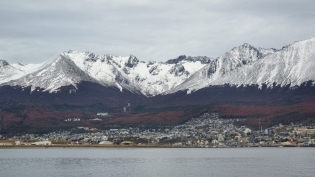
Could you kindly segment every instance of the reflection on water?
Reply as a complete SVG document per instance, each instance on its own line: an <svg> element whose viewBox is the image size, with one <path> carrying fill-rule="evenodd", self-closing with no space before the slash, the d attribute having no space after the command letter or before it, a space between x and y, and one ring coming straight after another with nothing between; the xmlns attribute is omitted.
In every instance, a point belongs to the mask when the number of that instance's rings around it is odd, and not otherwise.
<svg viewBox="0 0 315 177"><path fill-rule="evenodd" d="M200 176L314 176L315 153L315 149L311 148L245 148L209 149L169 149L155 148L151 149L135 148L106 149L94 148L66 148L51 148L49 149L0 149L0 176L12 177L19 176L33 176L37 177L44 176L112 176L119 177L132 176L136 177L159 176L179 176L183 177Z"/></svg>

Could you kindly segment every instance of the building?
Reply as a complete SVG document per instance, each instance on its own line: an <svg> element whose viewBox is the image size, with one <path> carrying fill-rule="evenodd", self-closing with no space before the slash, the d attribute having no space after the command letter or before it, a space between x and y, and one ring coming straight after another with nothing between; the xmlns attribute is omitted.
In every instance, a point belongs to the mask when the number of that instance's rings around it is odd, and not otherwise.
<svg viewBox="0 0 315 177"><path fill-rule="evenodd" d="M224 141L224 138L222 134L219 134L218 137L218 141L220 142Z"/></svg>
<svg viewBox="0 0 315 177"><path fill-rule="evenodd" d="M98 144L103 145L112 145L113 143L109 141L102 141Z"/></svg>
<svg viewBox="0 0 315 177"><path fill-rule="evenodd" d="M131 141L124 141L119 144L126 145L132 145L134 143Z"/></svg>
<svg viewBox="0 0 315 177"><path fill-rule="evenodd" d="M96 114L99 116L107 116L108 114L108 112L101 112Z"/></svg>
<svg viewBox="0 0 315 177"><path fill-rule="evenodd" d="M5 146L11 146L13 144L9 142L0 142L0 145Z"/></svg>
<svg viewBox="0 0 315 177"><path fill-rule="evenodd" d="M39 142L35 142L30 145L51 145L51 141L37 141Z"/></svg>
<svg viewBox="0 0 315 177"><path fill-rule="evenodd" d="M89 119L89 121L102 121L102 119L96 118L92 119Z"/></svg>
<svg viewBox="0 0 315 177"><path fill-rule="evenodd" d="M251 132L253 131L251 129L247 128L245 128L244 132L243 130L244 134L252 133Z"/></svg>

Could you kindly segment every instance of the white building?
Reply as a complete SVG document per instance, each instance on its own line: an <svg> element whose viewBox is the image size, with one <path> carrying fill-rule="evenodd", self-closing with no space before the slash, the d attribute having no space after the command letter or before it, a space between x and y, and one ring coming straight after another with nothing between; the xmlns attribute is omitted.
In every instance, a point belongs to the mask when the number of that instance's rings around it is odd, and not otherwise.
<svg viewBox="0 0 315 177"><path fill-rule="evenodd" d="M32 143L32 145L51 145L51 141L46 141L48 140L44 141L40 141Z"/></svg>
<svg viewBox="0 0 315 177"><path fill-rule="evenodd" d="M219 143L220 141L224 141L224 138L222 134L220 134L219 133L218 138Z"/></svg>
<svg viewBox="0 0 315 177"><path fill-rule="evenodd" d="M102 141L98 144L105 145L112 145L113 143L109 141Z"/></svg>
<svg viewBox="0 0 315 177"><path fill-rule="evenodd" d="M92 119L88 119L91 121L102 121L102 119L96 118Z"/></svg>
<svg viewBox="0 0 315 177"><path fill-rule="evenodd" d="M251 133L252 130L248 128L245 128L244 133L244 134Z"/></svg>
<svg viewBox="0 0 315 177"><path fill-rule="evenodd" d="M10 146L13 144L9 142L0 142L0 145L7 146L9 145Z"/></svg>
<svg viewBox="0 0 315 177"><path fill-rule="evenodd" d="M101 112L96 114L99 116L107 116L109 114L106 112Z"/></svg>

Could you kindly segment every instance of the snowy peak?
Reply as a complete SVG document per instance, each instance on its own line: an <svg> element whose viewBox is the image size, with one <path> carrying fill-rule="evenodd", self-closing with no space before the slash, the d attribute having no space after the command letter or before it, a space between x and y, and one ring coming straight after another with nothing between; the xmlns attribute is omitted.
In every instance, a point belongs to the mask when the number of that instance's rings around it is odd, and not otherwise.
<svg viewBox="0 0 315 177"><path fill-rule="evenodd" d="M127 68L132 68L136 66L139 62L139 61L135 56L131 55L130 55L126 57L120 56L106 55L105 58L107 58L109 62L114 64L120 68L129 67Z"/></svg>
<svg viewBox="0 0 315 177"><path fill-rule="evenodd" d="M288 45L279 50L273 49L256 48L246 43L238 47L234 48L230 51L219 57L214 61L212 61L203 68L194 74L188 79L180 85L166 93L172 93L181 90L188 90L188 93L206 87L213 85L222 85L226 84L239 85L248 85L255 84L259 85L266 84L271 87L275 83L282 86L287 85L294 86L298 86L307 81L315 81L315 38L296 42L294 44Z"/></svg>
<svg viewBox="0 0 315 177"><path fill-rule="evenodd" d="M186 55L180 55L180 56L174 59L171 59L165 62L168 64L176 64L184 61L188 62L186 61L191 62L196 62L198 61L202 63L202 64L206 64L210 62L213 59L205 56L200 56L192 57L190 56L186 57Z"/></svg>
<svg viewBox="0 0 315 177"><path fill-rule="evenodd" d="M285 85L298 86L304 82L311 80L315 81L315 40L313 39L308 40L296 42L281 49L272 54L266 56L261 60L254 63L250 66L247 66L231 73L225 77L220 80L215 81L214 84L230 83L235 85L246 84L259 84L257 85L266 84L271 86L275 83L283 86ZM235 75L237 72L237 78Z"/></svg>
<svg viewBox="0 0 315 177"><path fill-rule="evenodd" d="M140 62L139 61L135 56L131 55L130 55L126 64L124 65L127 67L132 68L136 66L138 66L136 65Z"/></svg>
<svg viewBox="0 0 315 177"><path fill-rule="evenodd" d="M9 63L7 61L3 60L0 59L0 68L4 68L4 67L9 65Z"/></svg>
<svg viewBox="0 0 315 177"><path fill-rule="evenodd" d="M17 79L25 74L26 73L21 70L18 70L20 69L14 67L8 63L8 62L4 60L0 60L0 84L2 84L11 80Z"/></svg>
<svg viewBox="0 0 315 177"><path fill-rule="evenodd" d="M180 56L174 59L171 59L165 62L168 64L176 64L180 62L181 61L185 60L187 58L186 55L180 55Z"/></svg>
<svg viewBox="0 0 315 177"><path fill-rule="evenodd" d="M135 93L141 93L148 96L153 96L161 93L181 83L185 80L192 74L204 66L199 60L192 61L188 60L182 61L177 64L169 64L161 62L140 62L135 56L131 55L126 57L109 55L105 55L101 57L95 56L91 56L87 53L83 54L71 52L71 54L66 54L70 58L84 71L94 78L103 85L108 86L116 86L122 91L126 89Z"/></svg>
<svg viewBox="0 0 315 177"><path fill-rule="evenodd" d="M32 86L32 92L37 88L41 88L48 91L53 92L58 91L59 88L63 86L73 85L74 87L82 81L86 81L95 82L91 77L75 65L73 61L63 55L59 55L46 62L36 71L32 73L26 75L14 81L9 82L9 85Z"/></svg>
<svg viewBox="0 0 315 177"><path fill-rule="evenodd" d="M202 77L208 77L206 78L216 79L237 68L248 64L258 60L264 57L265 55L256 48L246 43L238 47L236 47L227 52L223 55L214 60L212 60L201 70L196 73L198 75Z"/></svg>
<svg viewBox="0 0 315 177"><path fill-rule="evenodd" d="M170 74L174 74L176 76L180 76L184 75L188 76L190 74L189 72L185 70L185 68L182 64L178 63L173 66L172 67L169 71Z"/></svg>
<svg viewBox="0 0 315 177"><path fill-rule="evenodd" d="M277 50L278 49L271 48L269 49L261 48L259 46L258 51L265 56L271 54L275 53Z"/></svg>
<svg viewBox="0 0 315 177"><path fill-rule="evenodd" d="M254 47L246 43L244 43L244 44L238 47L233 48L232 50L228 52L224 55L223 54L222 58L224 57L230 60L238 60L245 64L249 63L249 62L257 60L263 57L264 57L264 53L261 52L261 51Z"/></svg>
<svg viewBox="0 0 315 177"><path fill-rule="evenodd" d="M311 38L311 39L301 41L297 41L290 45L288 45L282 48L282 51L298 51L301 55L305 55L309 56L311 54L312 56L314 52L315 38Z"/></svg>
<svg viewBox="0 0 315 177"><path fill-rule="evenodd" d="M97 83L107 87L116 87L121 91L128 90L134 93L139 93L148 96L154 96L158 94L166 94L175 92L181 90L189 90L189 92L213 85L236 84L236 85L257 84L259 85L275 83L283 85L289 84L294 85L298 85L306 81L315 80L315 38L307 40L298 41L279 50L273 49L257 48L247 43L234 48L220 56L216 58L211 58L204 56L191 56L181 55L175 59L171 59L165 62L156 62L152 61L148 62L140 61L134 55L124 56L104 55L100 56L90 52L81 52L69 50L45 62L38 64L10 64L4 60L0 60L0 85L9 85L32 86L32 91L39 87L43 90L52 92L56 91L63 86L73 85L75 87L80 82L85 81Z"/></svg>
<svg viewBox="0 0 315 177"><path fill-rule="evenodd" d="M287 45L282 47L281 51L282 50L289 50L295 48L302 48L312 46L315 41L315 37L313 38L312 38L305 40L296 41L292 44Z"/></svg>

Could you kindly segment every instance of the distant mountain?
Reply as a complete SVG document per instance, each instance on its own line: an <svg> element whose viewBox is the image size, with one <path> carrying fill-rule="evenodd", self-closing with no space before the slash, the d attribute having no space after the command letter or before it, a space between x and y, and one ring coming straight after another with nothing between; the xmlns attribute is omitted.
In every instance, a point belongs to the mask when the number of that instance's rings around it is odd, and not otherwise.
<svg viewBox="0 0 315 177"><path fill-rule="evenodd" d="M136 57L132 55L125 57L109 55L99 56L89 52L82 52L72 51L64 52L45 62L38 64L34 64L24 65L19 63L10 65L7 61L0 60L0 84L14 86L31 87L33 92L36 88L43 91L56 92L62 87L71 85L77 88L76 85L84 81L95 83L108 87L113 87L119 89L122 93L125 89L136 94L142 94L149 97L161 94L167 94L174 93L181 90L188 90L187 93L211 86L228 84L233 85L250 85L254 84L261 85L266 84L271 87L274 84L283 85L298 86L303 82L315 80L315 38L312 39L295 42L294 44L286 46L279 50L273 49L256 48L246 43L229 51L217 58L201 57L194 57L182 55L177 58L169 60L165 62L147 62L139 61Z"/></svg>
<svg viewBox="0 0 315 177"><path fill-rule="evenodd" d="M188 57L182 60L170 60L167 62L140 62L136 57L132 55L125 57L106 55L100 57L92 53L86 52L85 53L73 51L67 51L43 63L35 65L26 65L18 64L10 65L4 61L6 70L1 71L1 77L0 84L4 85L19 86L25 87L32 86L32 91L39 87L45 91L56 92L61 86L75 85L83 81L87 81L100 84L106 87L115 87L122 91L125 89L135 93L142 94L148 96L153 96L164 92L178 85L184 81L197 71L207 64L212 59L207 57Z"/></svg>
<svg viewBox="0 0 315 177"><path fill-rule="evenodd" d="M9 82L10 85L16 85L25 87L30 86L32 87L31 91L33 91L37 88L40 89L44 89L44 91L58 91L59 87L71 85L76 87L76 84L83 81L96 82L93 78L76 66L73 61L68 58L61 55L48 61L44 63L34 71L18 79Z"/></svg>
<svg viewBox="0 0 315 177"><path fill-rule="evenodd" d="M0 60L0 83L8 82L8 81L16 79L23 76L25 73L22 71L10 65L7 61L3 60Z"/></svg>
<svg viewBox="0 0 315 177"><path fill-rule="evenodd" d="M123 57L111 55L98 56L93 53L72 51L64 52L42 63L36 64L12 64L0 59L0 119L0 123L7 132L23 130L28 130L28 127L39 128L45 132L47 127L70 126L62 121L66 117L80 115L88 120L88 116L94 118L96 111L108 111L112 113L112 117L103 122L103 127L112 124L147 124L152 125L158 123L164 125L179 123L203 112L216 112L225 117L262 118L270 125L276 122L286 122L300 120L315 120L315 114L314 110L315 100L315 38L302 41L298 41L281 49L271 49L257 48L246 43L231 50L216 58L201 56L194 57L182 55L164 62L148 62L140 61L133 55ZM90 126L90 122L86 121L85 126ZM47 123L44 119L49 120L53 123ZM253 120L252 125L258 122ZM122 111L126 109L128 113Z"/></svg>
<svg viewBox="0 0 315 177"><path fill-rule="evenodd" d="M286 46L279 50L273 49L268 49L256 48L248 44L244 44L236 48L234 48L230 51L212 61L194 74L183 83L168 91L164 94L174 93L180 90L188 90L187 93L211 86L228 84L237 86L246 85L257 85L261 86L265 84L271 88L274 84L283 86L290 85L291 87L298 86L305 82L315 80L315 38L313 38L308 40L295 42L294 44Z"/></svg>

